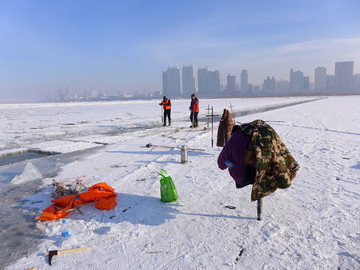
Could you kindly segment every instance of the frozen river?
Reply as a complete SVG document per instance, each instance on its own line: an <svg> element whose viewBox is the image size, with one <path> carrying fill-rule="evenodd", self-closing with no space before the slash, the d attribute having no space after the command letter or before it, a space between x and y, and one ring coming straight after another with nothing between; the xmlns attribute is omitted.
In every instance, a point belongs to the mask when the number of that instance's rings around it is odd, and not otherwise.
<svg viewBox="0 0 360 270"><path fill-rule="evenodd" d="M0 268L11 262L28 255L36 247L43 237L42 233L36 226L35 219L39 212L45 205L42 200L36 200L26 201L26 208L22 198L29 193L43 192L42 179L56 177L62 167L84 157L106 145L112 144L124 140L124 133L130 133L137 137L148 136L156 133L161 120L161 111L156 101L135 101L132 102L86 103L76 104L34 104L12 105L0 105L0 112L2 116L0 153L3 158L0 164L0 196L2 219L0 225L0 236L2 253L0 257ZM223 108L233 109L235 116L254 114L311 101L313 98L263 98L259 99L232 99L206 100L202 101L202 112L200 116L203 122L207 121L205 108L214 107L214 113L221 115ZM15 185L10 182L16 175L21 174L27 162L18 156L10 156L8 154L25 152L33 165L42 173L43 178ZM174 126L182 122L188 125L188 113L187 109L189 101L185 100L173 101L172 117ZM25 151L33 151L56 155L37 156Z"/></svg>

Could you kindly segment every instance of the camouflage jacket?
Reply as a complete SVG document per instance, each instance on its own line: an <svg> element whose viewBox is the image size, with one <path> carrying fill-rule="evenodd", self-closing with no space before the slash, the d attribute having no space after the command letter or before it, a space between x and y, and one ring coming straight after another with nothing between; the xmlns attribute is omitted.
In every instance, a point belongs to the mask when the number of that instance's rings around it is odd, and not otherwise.
<svg viewBox="0 0 360 270"><path fill-rule="evenodd" d="M255 120L255 121L241 125L241 129L244 134L251 136L251 141L245 156L245 164L254 166L256 169L256 173L251 195L251 200L254 201L273 193L278 188L288 188L291 184L295 176L297 171L300 167L288 150L285 145L272 127L262 120Z"/></svg>

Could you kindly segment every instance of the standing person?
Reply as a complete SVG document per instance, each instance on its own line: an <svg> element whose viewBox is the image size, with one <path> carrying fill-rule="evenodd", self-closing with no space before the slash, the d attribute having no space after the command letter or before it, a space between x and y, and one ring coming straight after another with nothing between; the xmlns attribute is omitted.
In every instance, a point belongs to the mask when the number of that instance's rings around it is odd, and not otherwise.
<svg viewBox="0 0 360 270"><path fill-rule="evenodd" d="M170 99L166 98L166 96L163 96L163 100L159 105L163 106L164 112L164 118L163 116L164 121L163 126L166 126L166 117L168 117L169 125L170 127L171 123L171 103Z"/></svg>
<svg viewBox="0 0 360 270"><path fill-rule="evenodd" d="M197 127L198 127L198 115L200 110L199 107L199 101L194 92L191 96L191 101L189 109L191 112L190 117L191 123L192 121L192 126L189 126L194 128Z"/></svg>

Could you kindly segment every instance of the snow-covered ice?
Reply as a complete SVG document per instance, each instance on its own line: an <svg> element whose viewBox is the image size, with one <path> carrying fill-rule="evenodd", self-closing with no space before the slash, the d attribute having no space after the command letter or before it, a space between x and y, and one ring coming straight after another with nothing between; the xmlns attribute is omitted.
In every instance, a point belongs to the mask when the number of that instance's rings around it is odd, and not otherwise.
<svg viewBox="0 0 360 270"><path fill-rule="evenodd" d="M278 133L301 167L291 187L274 193L263 200L263 221L256 221L256 203L250 201L250 186L237 190L228 172L217 169L217 158L222 148L211 147L212 129L189 129L188 100L173 100L172 127L162 127L159 100L101 103L1 105L0 155L26 150L34 150L61 154L31 161L45 178L35 192L21 194L22 204L5 196L0 205L33 213L31 221L43 237L25 253L16 253L21 245L7 251L11 259L6 269L118 269L360 269L360 212L359 208L360 190L360 96L346 96L325 98L293 106L237 117L235 121L242 123L260 119L267 121ZM88 186L105 181L119 193L115 210L99 211L92 204L81 207L83 214L74 211L67 218L71 236L60 248L95 247L94 250L77 252L55 256L51 267L43 253L58 248L60 221L36 222L35 217L51 203L51 183L54 176L57 181L71 182L80 179ZM206 108L214 106L214 113L221 114L223 109L244 110L313 99L313 98L286 98L215 99L201 100L201 118L207 114ZM160 202L160 191L158 171L164 169L172 176L180 198L175 204ZM2 187L9 187L14 175L22 173L27 161L0 167L0 180ZM145 147L149 143L166 146L198 148L206 151L189 151L187 164L180 164L180 152L179 148ZM30 237L17 233L16 241ZM215 143L218 122L214 122L214 138ZM225 205L234 205L237 209L227 209ZM1 240L7 236L0 231ZM202 122L201 127L207 126L207 122ZM6 222L6 216L2 216L2 222Z"/></svg>

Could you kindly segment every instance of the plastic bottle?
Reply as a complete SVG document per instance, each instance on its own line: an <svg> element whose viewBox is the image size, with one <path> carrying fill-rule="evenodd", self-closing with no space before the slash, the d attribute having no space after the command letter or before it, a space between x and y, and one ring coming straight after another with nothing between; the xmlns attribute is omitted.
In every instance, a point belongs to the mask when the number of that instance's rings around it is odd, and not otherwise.
<svg viewBox="0 0 360 270"><path fill-rule="evenodd" d="M227 161L224 162L228 168L233 168L235 165L231 162L227 160Z"/></svg>
<svg viewBox="0 0 360 270"><path fill-rule="evenodd" d="M66 220L62 220L61 229L61 236L63 240L68 239L70 236L68 228L68 225Z"/></svg>

